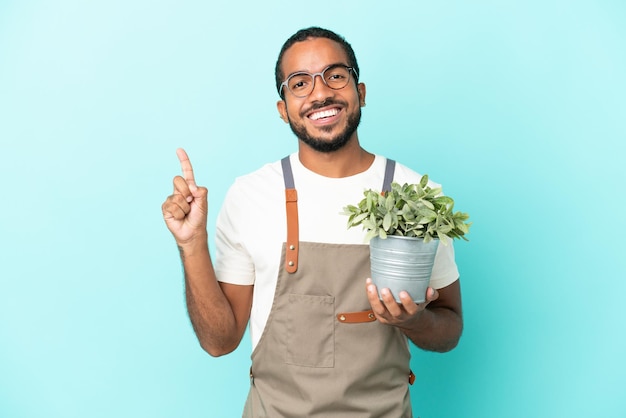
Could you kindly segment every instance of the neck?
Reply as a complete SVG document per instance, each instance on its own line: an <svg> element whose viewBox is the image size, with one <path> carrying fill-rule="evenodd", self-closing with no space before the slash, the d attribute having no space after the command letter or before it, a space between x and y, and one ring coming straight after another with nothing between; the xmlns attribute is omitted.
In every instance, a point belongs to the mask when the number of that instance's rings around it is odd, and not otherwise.
<svg viewBox="0 0 626 418"><path fill-rule="evenodd" d="M365 171L370 167L374 160L374 155L368 152L361 147L356 136L343 147L337 151L329 152L321 152L313 149L301 141L299 141L299 160L306 168L322 176L334 178L340 178L355 175Z"/></svg>

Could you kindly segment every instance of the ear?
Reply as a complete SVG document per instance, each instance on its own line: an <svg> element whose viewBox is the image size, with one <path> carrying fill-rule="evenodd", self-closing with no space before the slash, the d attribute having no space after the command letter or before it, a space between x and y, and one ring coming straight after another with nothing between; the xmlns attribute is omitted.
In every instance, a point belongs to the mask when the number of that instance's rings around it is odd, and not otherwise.
<svg viewBox="0 0 626 418"><path fill-rule="evenodd" d="M359 95L360 106L363 107L366 105L365 99L366 93L366 87L364 83L358 83L357 87L358 97Z"/></svg>
<svg viewBox="0 0 626 418"><path fill-rule="evenodd" d="M286 108L286 104L284 100L279 100L277 103L277 109L282 120L286 123L290 122L289 121Z"/></svg>

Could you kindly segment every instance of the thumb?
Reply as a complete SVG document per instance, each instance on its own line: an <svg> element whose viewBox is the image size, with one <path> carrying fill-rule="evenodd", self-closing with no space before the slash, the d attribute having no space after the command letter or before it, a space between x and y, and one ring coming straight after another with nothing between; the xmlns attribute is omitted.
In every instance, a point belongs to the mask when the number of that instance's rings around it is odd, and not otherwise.
<svg viewBox="0 0 626 418"><path fill-rule="evenodd" d="M433 288L429 288L427 291L427 301L430 302L431 302L438 299L439 295L438 291L437 290Z"/></svg>

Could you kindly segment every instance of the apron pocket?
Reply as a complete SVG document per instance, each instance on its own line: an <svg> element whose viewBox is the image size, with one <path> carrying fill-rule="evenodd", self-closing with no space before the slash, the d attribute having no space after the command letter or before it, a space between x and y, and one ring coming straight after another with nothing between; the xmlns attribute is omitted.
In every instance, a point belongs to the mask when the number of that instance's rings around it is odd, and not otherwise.
<svg viewBox="0 0 626 418"><path fill-rule="evenodd" d="M287 322L286 357L286 363L300 366L311 367L329 368L334 367L334 296L319 296L295 294L289 294L290 316Z"/></svg>

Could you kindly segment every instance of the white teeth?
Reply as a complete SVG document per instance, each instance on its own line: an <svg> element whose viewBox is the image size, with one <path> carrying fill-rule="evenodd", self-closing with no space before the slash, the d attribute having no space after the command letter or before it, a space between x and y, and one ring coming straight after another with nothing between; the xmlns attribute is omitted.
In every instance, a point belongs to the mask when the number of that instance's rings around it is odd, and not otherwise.
<svg viewBox="0 0 626 418"><path fill-rule="evenodd" d="M310 116L310 119L315 120L317 120L323 118L334 116L339 113L339 110L335 108L332 109L314 113Z"/></svg>

